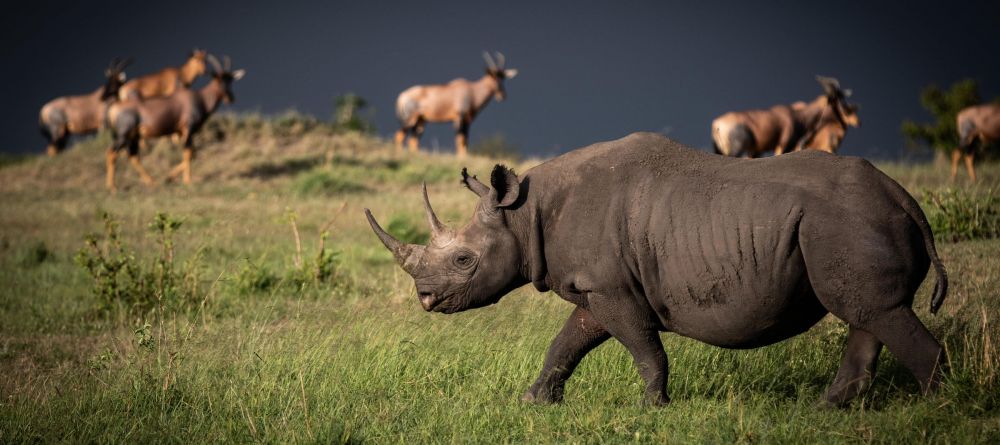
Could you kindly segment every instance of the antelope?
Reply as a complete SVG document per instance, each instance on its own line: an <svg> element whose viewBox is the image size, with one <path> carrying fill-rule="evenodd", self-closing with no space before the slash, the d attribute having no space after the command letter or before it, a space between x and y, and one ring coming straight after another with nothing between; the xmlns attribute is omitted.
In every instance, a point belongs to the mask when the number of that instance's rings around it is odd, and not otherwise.
<svg viewBox="0 0 1000 445"><path fill-rule="evenodd" d="M108 111L109 122L114 138L106 154L107 177L106 182L108 189L114 191L115 160L119 151L127 149L130 161L146 185L152 185L153 181L139 161L139 139L177 134L183 148L182 161L169 172L168 181L183 173L183 184L191 184L190 164L194 153L193 136L221 103L232 103L234 99L231 89L232 82L240 80L245 74L245 70L231 70L231 62L228 56L224 56L224 65L220 65L215 56L208 55L207 59L214 69L211 73L212 80L198 91L182 87L169 96L151 98L141 101L117 102Z"/></svg>
<svg viewBox="0 0 1000 445"><path fill-rule="evenodd" d="M179 67L167 67L157 72L132 79L122 86L118 93L121 100L132 98L142 99L161 96L169 96L179 87L189 88L197 77L205 73L206 69L205 59L207 54L204 50L193 49L186 62Z"/></svg>
<svg viewBox="0 0 1000 445"><path fill-rule="evenodd" d="M807 140L804 139L801 148L814 149L827 152L832 154L836 152L845 137L848 126L856 128L860 126L860 122L857 112L857 104L849 104L842 109L843 114L837 113L832 109L828 108L824 110L817 127L817 129L813 136ZM807 103L799 101L793 104L792 107L804 108Z"/></svg>
<svg viewBox="0 0 1000 445"><path fill-rule="evenodd" d="M504 81L515 77L518 71L514 69L505 69L505 56L497 51L495 59L484 51L483 56L487 66L485 76L474 82L459 77L443 85L419 85L408 88L397 97L396 111L401 127L395 134L396 151L401 150L405 140L409 136L409 150L415 153L418 149L419 140L427 122L452 122L456 131L456 151L458 158L466 157L469 128L472 121L494 97L499 102L505 99Z"/></svg>
<svg viewBox="0 0 1000 445"><path fill-rule="evenodd" d="M952 151L951 168L951 181L955 180L958 168L959 160L964 157L965 164L970 180L976 182L976 176L974 167L975 143L979 142L980 147L984 147L1000 139L1000 104L994 103L968 107L961 110L956 117L957 130L959 135L959 146Z"/></svg>
<svg viewBox="0 0 1000 445"><path fill-rule="evenodd" d="M39 119L40 130L48 142L46 151L49 156L55 156L65 148L67 140L70 135L90 134L100 130L105 120L105 115L109 104L117 98L118 91L126 79L124 68L130 63L130 59L120 60L115 58L105 71L105 84L93 92L85 95L59 97L45 104L40 110Z"/></svg>
<svg viewBox="0 0 1000 445"><path fill-rule="evenodd" d="M804 143L814 138L819 130L824 112L829 112L842 121L848 107L845 99L851 95L851 90L841 89L838 81L833 78L817 76L817 80L823 88L824 93L811 102L799 106L777 105L765 110L754 110L727 113L715 119L712 124L712 135L716 153L728 156L739 156L746 155L752 158L758 157L765 152L773 150L776 155L802 148Z"/></svg>

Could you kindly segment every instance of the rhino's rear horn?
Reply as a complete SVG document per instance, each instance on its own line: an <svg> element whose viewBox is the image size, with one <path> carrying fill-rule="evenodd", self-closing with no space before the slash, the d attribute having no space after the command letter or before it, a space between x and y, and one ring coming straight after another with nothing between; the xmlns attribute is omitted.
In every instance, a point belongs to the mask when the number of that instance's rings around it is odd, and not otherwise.
<svg viewBox="0 0 1000 445"><path fill-rule="evenodd" d="M412 275L414 272L425 247L418 245L404 243L396 239L384 230L380 226L375 219L369 209L366 208L365 211L368 221L373 230L387 249L391 251L397 263L408 273Z"/></svg>

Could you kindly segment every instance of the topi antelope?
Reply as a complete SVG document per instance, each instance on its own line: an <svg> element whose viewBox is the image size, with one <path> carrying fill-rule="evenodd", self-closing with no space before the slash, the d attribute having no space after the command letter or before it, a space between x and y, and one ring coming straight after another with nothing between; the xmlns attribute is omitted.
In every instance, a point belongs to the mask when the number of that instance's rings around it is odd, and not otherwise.
<svg viewBox="0 0 1000 445"><path fill-rule="evenodd" d="M123 101L131 97L140 99L170 95L180 86L188 89L197 77L205 73L206 69L206 51L194 48L184 64L179 67L167 67L157 72L132 79L124 84L119 91L119 97Z"/></svg>
<svg viewBox="0 0 1000 445"><path fill-rule="evenodd" d="M468 133L471 122L494 97L499 102L505 99L504 80L516 77L517 69L505 69L505 56L497 51L495 59L485 51L483 55L487 66L485 76L474 82L459 77L444 85L420 85L411 87L402 92L397 99L396 112L402 127L396 132L395 139L397 150L401 149L408 135L410 152L417 152L420 137L427 122L452 122L456 131L456 152L459 157L465 157L467 153Z"/></svg>
<svg viewBox="0 0 1000 445"><path fill-rule="evenodd" d="M69 135L90 134L100 129L105 121L105 115L109 104L115 100L119 90L126 79L124 68L130 63L130 59L120 60L115 58L105 71L105 84L92 93L85 95L59 97L45 104L41 109L39 117L39 123L41 131L48 141L46 152L50 156L55 156L65 148Z"/></svg>
<svg viewBox="0 0 1000 445"><path fill-rule="evenodd" d="M974 159L977 140L982 149L1000 139L1000 104L993 103L964 108L958 113L956 121L959 138L959 146L952 151L951 174L951 180L954 181L957 174L959 160L964 157L965 164L971 181L975 182L976 178L974 166Z"/></svg>
<svg viewBox="0 0 1000 445"><path fill-rule="evenodd" d="M831 153L836 153L846 134L847 127L860 127L856 104L849 104L842 109L843 114L837 113L832 107L824 110L814 134L808 139L803 139L801 148L814 149ZM806 106L806 102L796 102L791 106L802 108Z"/></svg>
<svg viewBox="0 0 1000 445"><path fill-rule="evenodd" d="M221 103L231 103L234 99L230 86L245 75L244 69L232 71L229 57L224 57L224 65L220 65L215 56L208 55L207 59L213 67L212 80L197 92L186 87L179 89L169 96L151 98L141 101L118 102L108 110L109 124L114 136L113 142L106 154L107 177L106 184L110 190L114 190L115 161L119 150L127 149L131 163L145 184L151 185L153 181L139 161L139 139L177 134L183 148L182 161L170 171L168 178L172 179L183 172L183 181L186 185L191 183L190 164L193 154L193 136Z"/></svg>
<svg viewBox="0 0 1000 445"><path fill-rule="evenodd" d="M714 120L712 124L712 135L716 152L728 156L739 156L746 155L753 158L759 157L764 152L773 150L777 156L786 151L800 150L804 142L814 138L820 128L824 112L829 112L841 121L850 106L845 99L851 95L851 90L841 89L838 80L829 77L817 76L817 80L824 89L824 94L811 102L798 107L783 105L777 105L765 110L754 110L727 113Z"/></svg>

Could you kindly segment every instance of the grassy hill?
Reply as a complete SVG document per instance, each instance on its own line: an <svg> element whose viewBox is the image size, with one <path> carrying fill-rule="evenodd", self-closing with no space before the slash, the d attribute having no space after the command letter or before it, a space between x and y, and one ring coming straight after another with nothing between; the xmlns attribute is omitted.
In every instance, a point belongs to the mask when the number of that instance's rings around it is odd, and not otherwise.
<svg viewBox="0 0 1000 445"><path fill-rule="evenodd" d="M1000 167L984 165L979 186L948 188L946 171L932 166L881 165L921 200L942 235L938 248L951 276L951 292L937 317L927 314L931 278L916 297L916 311L948 349L950 371L940 394L918 396L915 382L890 353L883 353L874 389L846 410L819 410L815 404L838 367L847 332L843 323L831 318L794 340L751 351L722 350L667 333L662 335L671 364L671 406L653 409L639 405L642 384L624 347L611 341L589 355L569 383L564 405L530 406L518 400L539 371L546 348L572 308L557 297L524 287L490 308L449 316L424 313L413 297L413 284L371 233L361 211L368 206L394 234L415 242L426 238L419 183L426 181L437 212L448 224L464 223L477 201L457 183L462 165L483 176L498 160L475 156L461 163L447 154L398 154L384 141L356 134L339 134L305 119L216 118L199 138L192 187L164 183L147 189L123 160L119 160L119 193L103 190L105 138L84 141L57 158L31 157L0 165L0 412L0 442L281 442L511 442L520 443L917 442L984 443L1000 441L1000 240L994 239ZM162 178L180 154L163 140L142 156L152 176ZM518 173L540 161L512 162Z"/></svg>

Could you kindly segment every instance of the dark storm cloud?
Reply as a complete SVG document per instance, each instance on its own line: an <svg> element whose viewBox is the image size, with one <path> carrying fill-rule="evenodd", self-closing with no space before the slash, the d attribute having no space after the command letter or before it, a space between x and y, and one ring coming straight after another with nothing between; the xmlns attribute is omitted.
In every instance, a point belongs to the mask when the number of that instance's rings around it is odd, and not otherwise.
<svg viewBox="0 0 1000 445"><path fill-rule="evenodd" d="M661 131L691 146L710 146L709 121L723 112L810 99L819 93L814 74L834 75L855 91L854 99L861 104L862 128L848 132L843 153L892 158L903 153L898 127L904 117L927 119L916 98L921 87L932 82L944 85L968 76L979 80L985 97L1000 95L1000 7L999 3L843 2L809 4L802 2L761 3L569 2L321 2L242 1L230 5L176 0L164 4L38 1L7 7L0 32L5 70L0 70L4 107L0 128L0 151L41 153L44 143L37 130L37 109L55 96L90 92L101 83L101 72L112 57L130 55L137 59L127 72L133 76L180 63L193 46L228 55L249 73L235 88L237 110L258 110L269 113L291 108L329 117L334 96L356 91L376 107L376 124L384 136L395 130L394 97L408 85L478 77L482 72L481 50L502 50L521 75L508 83L508 102L491 104L472 128L472 140L500 132L529 152L551 154L639 130ZM451 147L453 135L447 125L430 126L423 142Z"/></svg>

